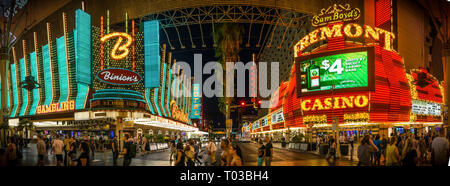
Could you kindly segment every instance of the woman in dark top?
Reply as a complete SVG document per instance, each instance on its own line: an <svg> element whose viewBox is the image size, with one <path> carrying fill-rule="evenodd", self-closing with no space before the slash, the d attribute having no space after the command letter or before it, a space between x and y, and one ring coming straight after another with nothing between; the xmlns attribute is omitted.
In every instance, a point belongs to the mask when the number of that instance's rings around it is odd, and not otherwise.
<svg viewBox="0 0 450 186"><path fill-rule="evenodd" d="M177 155L176 159L175 166L185 166L185 156L183 148L183 144L180 139L180 141L177 144Z"/></svg>
<svg viewBox="0 0 450 186"><path fill-rule="evenodd" d="M89 144L85 141L84 140L81 144L81 154L79 158L78 159L78 166L89 166L89 155L90 149Z"/></svg>
<svg viewBox="0 0 450 186"><path fill-rule="evenodd" d="M257 165L258 166L263 166L264 159L265 155L265 147L262 140L260 138L259 143L258 154Z"/></svg>

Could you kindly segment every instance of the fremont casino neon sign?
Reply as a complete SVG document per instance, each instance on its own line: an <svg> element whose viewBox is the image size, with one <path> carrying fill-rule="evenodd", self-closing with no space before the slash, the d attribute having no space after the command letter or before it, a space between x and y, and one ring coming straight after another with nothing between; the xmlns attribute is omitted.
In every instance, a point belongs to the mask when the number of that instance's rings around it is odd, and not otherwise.
<svg viewBox="0 0 450 186"><path fill-rule="evenodd" d="M363 37L367 39L372 39L376 41L380 41L380 36L384 36L384 49L392 52L393 48L392 43L395 38L394 33L378 28L367 25L361 26L355 23L350 23L345 25L343 24L337 24L330 26L326 26L318 28L305 36L294 46L295 57L299 57L299 53L311 45L320 41L326 40L328 39L346 36L346 37L353 38Z"/></svg>

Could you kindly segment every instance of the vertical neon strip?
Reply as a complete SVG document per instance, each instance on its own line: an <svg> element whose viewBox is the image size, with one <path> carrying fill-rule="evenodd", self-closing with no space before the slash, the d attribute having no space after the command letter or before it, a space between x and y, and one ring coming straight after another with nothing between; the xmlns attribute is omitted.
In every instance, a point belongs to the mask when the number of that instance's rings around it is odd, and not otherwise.
<svg viewBox="0 0 450 186"><path fill-rule="evenodd" d="M16 71L16 64L11 64L11 77L12 87L13 107L11 111L10 117L15 117L18 106L18 87Z"/></svg>
<svg viewBox="0 0 450 186"><path fill-rule="evenodd" d="M135 70L135 30L134 26L135 28L135 23L133 19L132 22L132 68L134 72Z"/></svg>
<svg viewBox="0 0 450 186"><path fill-rule="evenodd" d="M37 34L35 31L33 34L34 40L35 56L34 54L35 61L36 71L36 82L40 85L41 85L40 78L39 70L40 72L39 65L39 58L38 54L39 50L38 43ZM36 89L38 92L38 97L37 104L38 106L41 102L42 97L41 92L40 90ZM34 108L32 111L36 111ZM35 95L34 91L33 94L34 95Z"/></svg>
<svg viewBox="0 0 450 186"><path fill-rule="evenodd" d="M166 63L164 63L163 78L164 76L162 85L161 90L161 102L160 102L162 110L163 110L164 116L168 117L166 116L168 116L166 110L164 106L164 101L165 93L164 95L165 85L166 69Z"/></svg>
<svg viewBox="0 0 450 186"><path fill-rule="evenodd" d="M50 53L48 45L44 45L42 49L43 61L44 74L45 96L45 100L43 105L47 105L51 104L53 97L53 84L52 69L52 65L50 59Z"/></svg>
<svg viewBox="0 0 450 186"><path fill-rule="evenodd" d="M159 88L155 88L154 91L154 102L157 109L157 111L159 116L162 116L160 109L158 105L159 105L158 102L158 98Z"/></svg>
<svg viewBox="0 0 450 186"><path fill-rule="evenodd" d="M9 78L9 74L10 73L6 72L6 79L7 77L6 81L3 81L7 83L6 84L7 89L6 87L7 92L5 93L7 93L6 100L7 107L6 108L10 109L10 98L11 94L9 86L10 83L9 82L11 78ZM3 64L7 66L9 65L7 64Z"/></svg>
<svg viewBox="0 0 450 186"><path fill-rule="evenodd" d="M31 105L31 109L30 110L29 115L35 115L37 106L39 102L39 90L40 89L36 88L32 90L33 100ZM31 72L31 76L36 77L34 78L38 77L38 72L37 65L38 67L36 56L36 51L30 54L30 62Z"/></svg>
<svg viewBox="0 0 450 186"><path fill-rule="evenodd" d="M68 90L67 99L65 100L69 100L71 93L71 89L70 84L71 86L70 75L70 65L69 60L70 56L68 50L69 50L68 46L68 35L67 20L67 16L65 12L63 12L63 21L64 35L64 39L65 57L66 55L65 59L67 72L67 77L68 87L67 92Z"/></svg>
<svg viewBox="0 0 450 186"><path fill-rule="evenodd" d="M22 88L22 104L20 109L19 116L24 116L28 106L28 90L23 88ZM19 64L20 62L20 81L24 81L26 76L26 63L24 58L21 58Z"/></svg>
<svg viewBox="0 0 450 186"><path fill-rule="evenodd" d="M148 88L144 90L146 91L145 92L144 97L147 103L147 105L152 114L156 114L155 113L150 100L150 92Z"/></svg>
<svg viewBox="0 0 450 186"><path fill-rule="evenodd" d="M66 90L70 89L69 86L69 82L67 81L69 74L67 74L67 62L66 64L65 40L64 36L62 37L61 37L56 40L57 54L58 69L60 93L59 102L64 102L68 101L69 92Z"/></svg>
<svg viewBox="0 0 450 186"><path fill-rule="evenodd" d="M103 62L103 45L101 41L100 44L100 70L103 70L104 63ZM100 33L100 38L104 37L103 36L103 16L101 16L101 20Z"/></svg>
<svg viewBox="0 0 450 186"><path fill-rule="evenodd" d="M51 35L52 37L51 31L51 27L50 23L47 23L47 33L48 51L48 58L50 66L48 67L50 67L49 71L44 71L46 72L50 72L51 76L51 85L52 95L49 105L52 101L53 103L53 97L55 94L55 89L54 89L56 85L54 84L53 77L53 69L52 62L53 58L52 53L52 46Z"/></svg>
<svg viewBox="0 0 450 186"><path fill-rule="evenodd" d="M91 72L92 56L91 21L91 16L82 10L78 9L75 13L75 26L76 30L74 30L74 45L75 53L76 71L77 93L75 101L75 109L84 109L86 105L89 93L89 86L91 83ZM103 18L101 18L102 24L101 29L103 29ZM103 50L100 51L103 52Z"/></svg>
<svg viewBox="0 0 450 186"><path fill-rule="evenodd" d="M170 101L171 93L171 77L172 71L170 68L169 71L168 86L167 101L167 105L168 115L171 116L170 103L171 99Z"/></svg>

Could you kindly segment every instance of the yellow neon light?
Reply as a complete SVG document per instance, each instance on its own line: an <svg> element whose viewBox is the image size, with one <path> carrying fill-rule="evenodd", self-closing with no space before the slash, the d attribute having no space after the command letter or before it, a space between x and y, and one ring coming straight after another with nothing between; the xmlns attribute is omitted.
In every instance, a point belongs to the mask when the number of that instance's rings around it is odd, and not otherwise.
<svg viewBox="0 0 450 186"><path fill-rule="evenodd" d="M102 44L108 40L113 38L118 37L114 46L111 52L111 58L115 60L120 60L125 58L129 53L129 49L128 49L132 43L132 38L129 34L121 32L113 32L115 33L111 33L104 36L100 39ZM124 37L125 39L126 37L127 41L125 44L121 45ZM120 52L118 55L117 52Z"/></svg>
<svg viewBox="0 0 450 186"><path fill-rule="evenodd" d="M395 39L395 35L391 32L378 28L373 28L368 25L361 26L355 23L351 23L344 26L343 24L335 24L330 28L326 26L319 28L311 32L298 41L294 47L295 57L297 57L298 53L302 51L313 44L318 42L324 40L332 38L345 36L351 38L363 37L367 39L372 39L375 41L380 41L380 35L384 34L384 49L391 51L393 50L392 45L393 40ZM352 29L353 28L357 29L353 34Z"/></svg>

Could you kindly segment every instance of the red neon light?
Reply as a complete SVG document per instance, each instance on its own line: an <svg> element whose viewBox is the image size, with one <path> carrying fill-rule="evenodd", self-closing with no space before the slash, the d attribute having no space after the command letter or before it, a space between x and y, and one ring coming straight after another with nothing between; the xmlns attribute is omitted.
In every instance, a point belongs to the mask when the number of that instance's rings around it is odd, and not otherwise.
<svg viewBox="0 0 450 186"><path fill-rule="evenodd" d="M375 15L376 21L375 19L376 27L378 27L384 29L388 31L391 31L391 0L377 0L375 4Z"/></svg>

